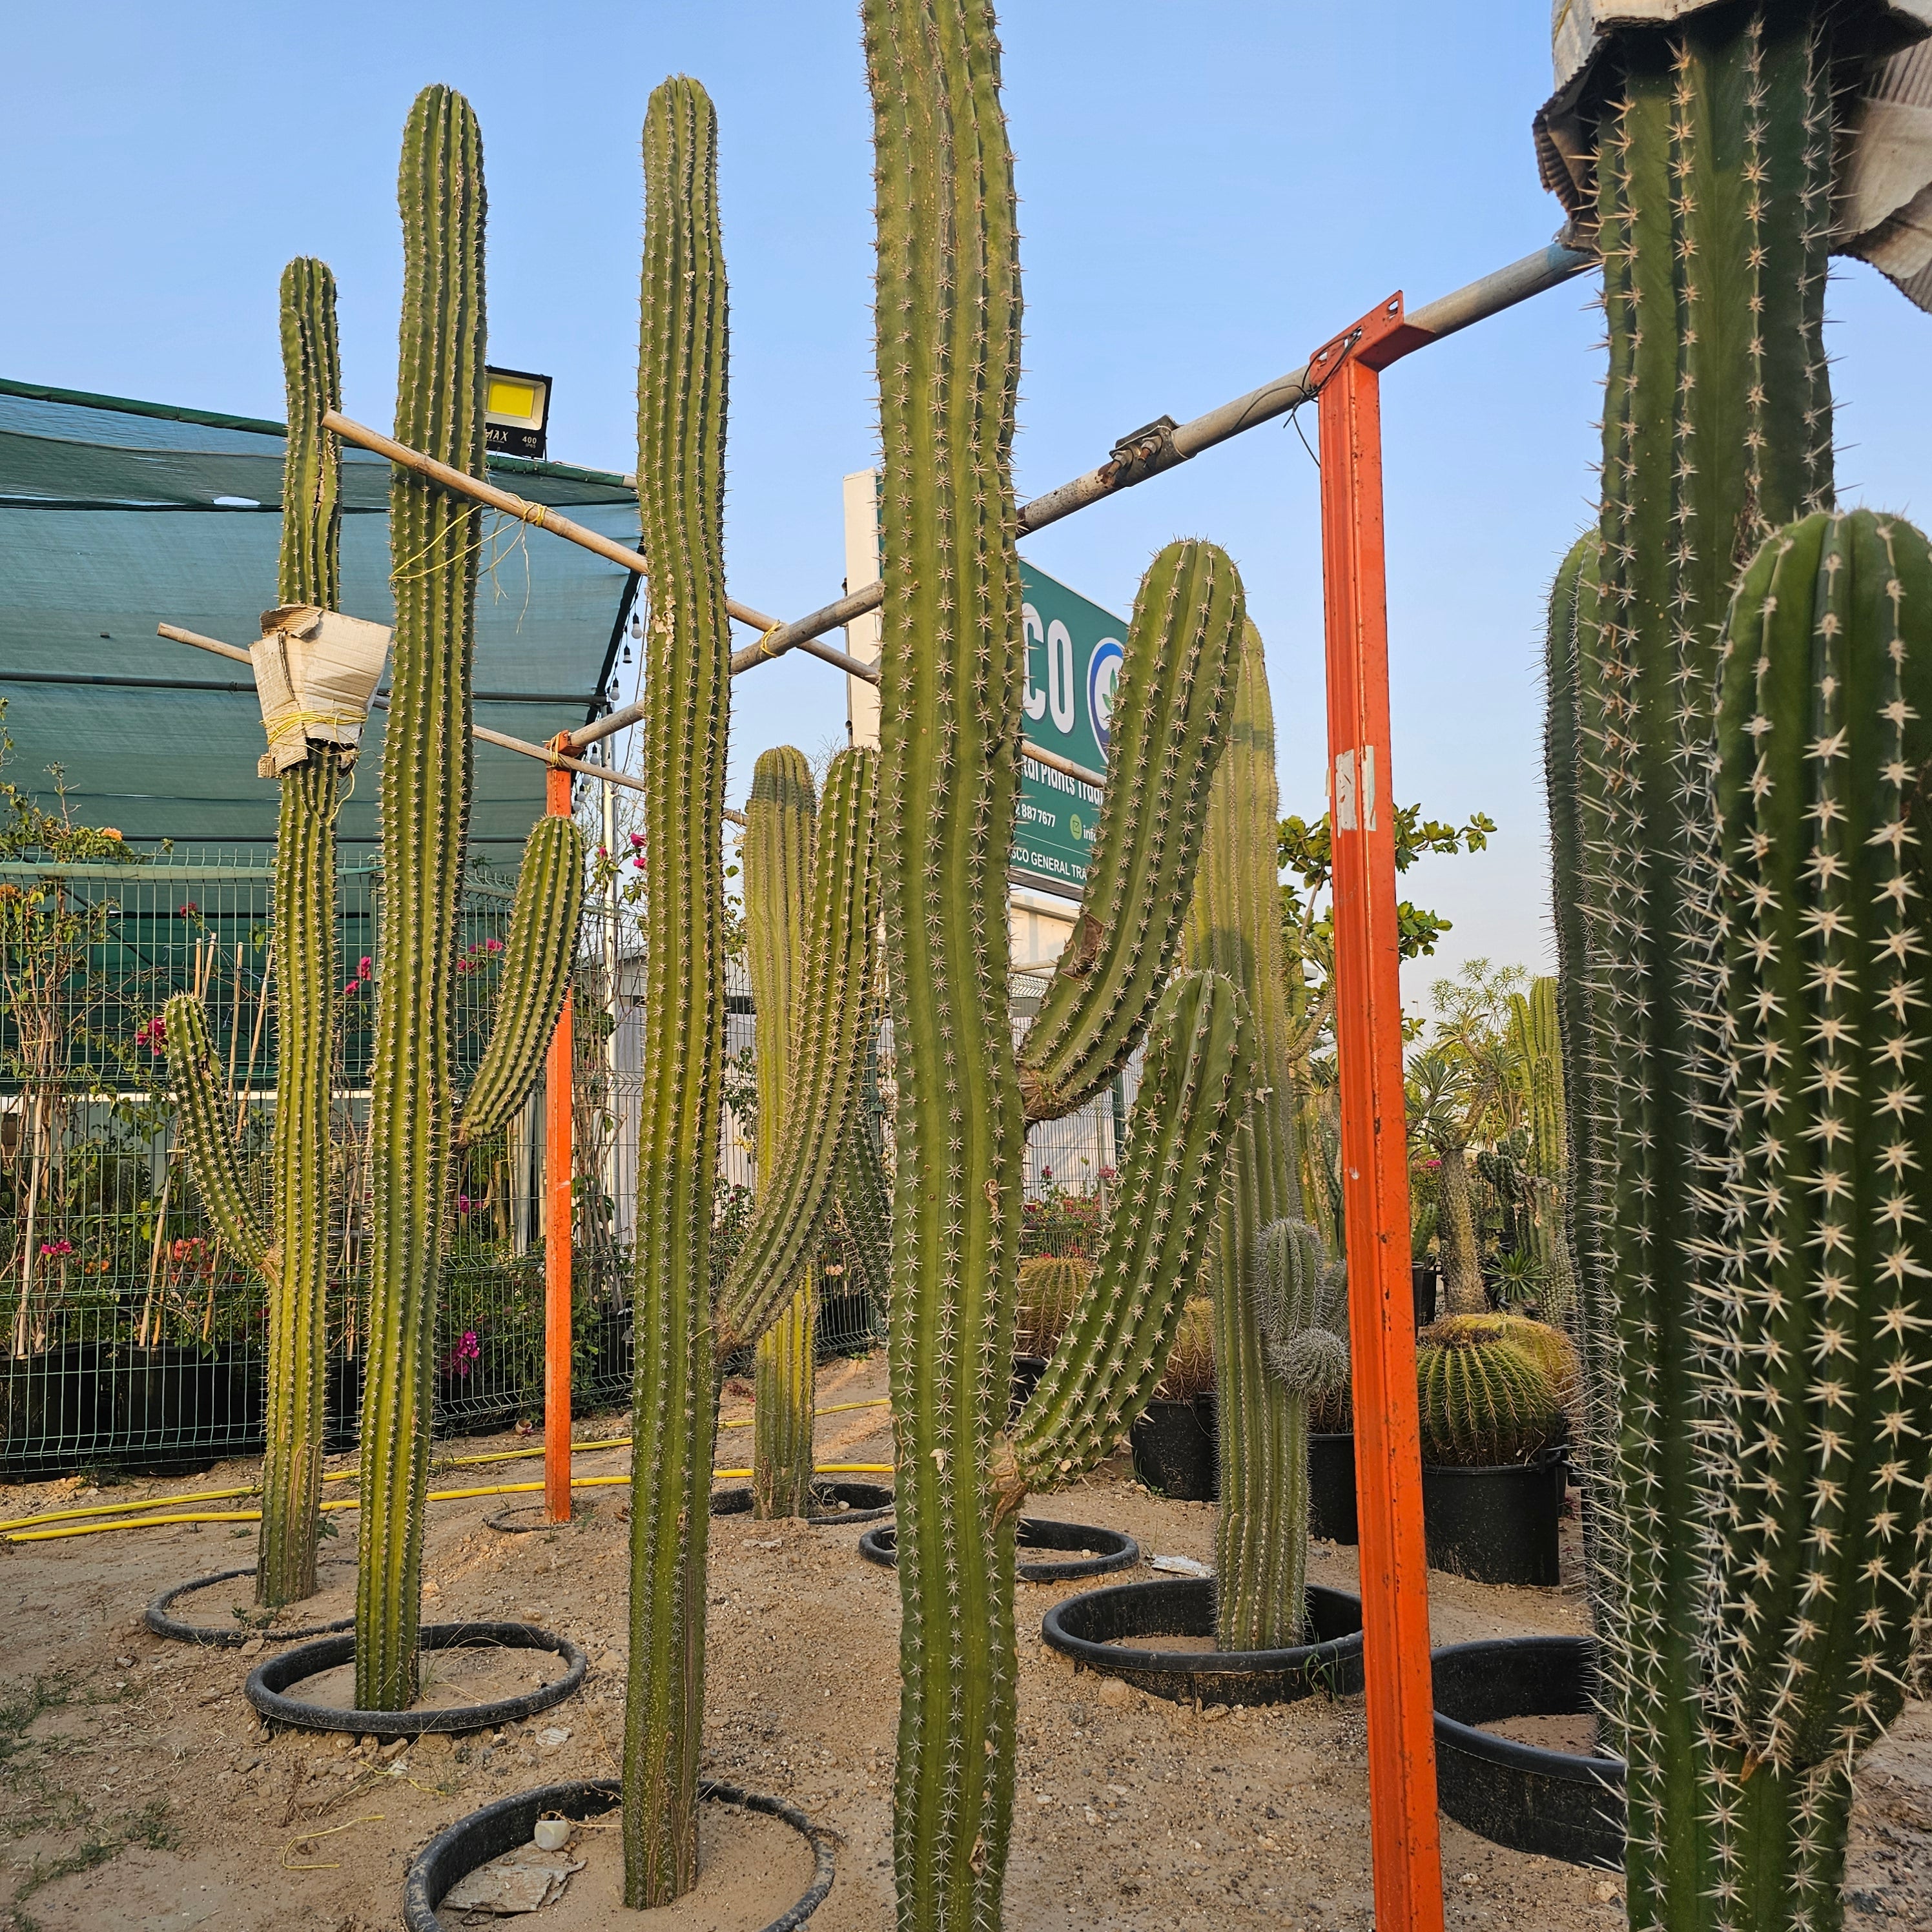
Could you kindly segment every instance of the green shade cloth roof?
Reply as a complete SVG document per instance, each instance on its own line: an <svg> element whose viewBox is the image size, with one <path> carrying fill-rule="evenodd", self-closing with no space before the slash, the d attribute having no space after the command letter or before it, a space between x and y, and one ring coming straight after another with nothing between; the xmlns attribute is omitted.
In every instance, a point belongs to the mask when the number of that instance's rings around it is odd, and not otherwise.
<svg viewBox="0 0 1932 1932"><path fill-rule="evenodd" d="M246 647L274 599L284 434L277 423L0 381L0 691L14 748L5 776L51 808L50 764L63 766L70 810L77 821L116 826L129 839L230 848L272 840L279 788L255 772L266 742L248 667L158 638L160 621ZM626 572L593 554L486 510L475 662L476 722L538 742L597 712L632 587ZM390 623L387 460L347 447L344 450L343 608L369 620ZM568 508L573 520L628 544L638 538L635 492L618 475L493 456L492 478L529 500ZM472 842L508 861L543 808L544 769L533 760L478 745L470 829ZM385 713L373 713L338 832L346 845L374 844Z"/></svg>

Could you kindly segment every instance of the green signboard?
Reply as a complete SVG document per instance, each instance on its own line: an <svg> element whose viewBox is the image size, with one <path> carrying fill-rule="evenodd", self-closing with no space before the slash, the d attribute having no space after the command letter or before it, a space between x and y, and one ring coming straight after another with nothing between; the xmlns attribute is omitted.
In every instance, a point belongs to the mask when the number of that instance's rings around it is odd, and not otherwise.
<svg viewBox="0 0 1932 1932"><path fill-rule="evenodd" d="M1022 728L1025 738L1093 771L1106 769L1111 718L1128 626L1118 618L1022 560L1021 567L1025 649ZM1083 892L1102 797L1099 788L1024 759L1011 858L1010 875L1018 882L1076 900Z"/></svg>

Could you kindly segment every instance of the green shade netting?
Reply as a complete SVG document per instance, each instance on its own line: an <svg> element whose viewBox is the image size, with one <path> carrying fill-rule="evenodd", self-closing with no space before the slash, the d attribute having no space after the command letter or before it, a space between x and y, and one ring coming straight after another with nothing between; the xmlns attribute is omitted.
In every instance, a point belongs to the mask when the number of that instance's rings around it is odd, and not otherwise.
<svg viewBox="0 0 1932 1932"><path fill-rule="evenodd" d="M230 848L272 841L279 788L255 774L265 740L248 667L158 638L160 621L244 647L259 636L260 612L274 604L284 438L277 424L0 381L0 691L14 748L5 776L51 810L58 764L76 820L117 827L128 839ZM477 607L475 722L538 742L598 711L632 584L622 566L487 510ZM342 553L344 610L390 623L387 460L344 447ZM635 492L615 474L494 457L490 472L500 485L628 544L638 539ZM470 836L506 863L543 808L544 769L534 760L477 745ZM385 713L370 716L339 836L351 848L374 846Z"/></svg>

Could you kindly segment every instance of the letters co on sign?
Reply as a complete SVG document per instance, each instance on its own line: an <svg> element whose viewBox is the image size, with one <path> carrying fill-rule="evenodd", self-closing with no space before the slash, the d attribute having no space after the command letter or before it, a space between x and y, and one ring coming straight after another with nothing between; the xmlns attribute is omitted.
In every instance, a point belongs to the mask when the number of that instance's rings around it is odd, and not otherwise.
<svg viewBox="0 0 1932 1932"><path fill-rule="evenodd" d="M1092 770L1106 769L1112 712L1124 652L1125 622L1022 560L1021 567L1025 652L1022 697L1024 737ZM1100 788L1024 759L1009 872L1012 879L1076 900L1083 892L1102 797Z"/></svg>

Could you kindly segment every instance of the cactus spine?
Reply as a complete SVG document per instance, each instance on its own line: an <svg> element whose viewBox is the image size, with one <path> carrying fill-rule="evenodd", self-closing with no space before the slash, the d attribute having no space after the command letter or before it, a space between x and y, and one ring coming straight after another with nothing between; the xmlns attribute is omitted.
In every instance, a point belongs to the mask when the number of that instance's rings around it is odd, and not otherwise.
<svg viewBox="0 0 1932 1932"><path fill-rule="evenodd" d="M1932 1320L1932 1244L1922 1214L1932 1132L1922 1117L1928 1039L1918 965L1926 878L1919 798L1932 743L1932 552L1910 525L1866 511L1808 517L1771 538L1742 579L1724 634L1716 783L1723 937L1718 1088L1729 1136L1718 1280L1708 1288L1700 1477L1714 1529L1701 1574L1704 1815L1712 1880L1732 1920L1750 1928L1838 1926L1852 1756L1898 1716L1909 1662L1932 1626L1932 1412L1922 1340Z"/></svg>
<svg viewBox="0 0 1932 1932"><path fill-rule="evenodd" d="M359 1708L404 1709L416 1696L422 1560L434 1371L432 1339L448 1218L452 1144L503 1118L528 1090L563 997L582 886L581 838L569 820L543 820L531 835L513 906L496 1024L460 1122L454 1082L452 1012L471 765L469 732L479 510L400 469L392 484L392 678L380 800L383 894L369 1120L372 1205L369 1357L363 1399L356 1694ZM405 247L395 433L398 439L475 476L484 474L484 201L480 129L463 96L436 86L418 95L404 132L398 191Z"/></svg>
<svg viewBox="0 0 1932 1932"><path fill-rule="evenodd" d="M876 815L876 754L855 747L832 760L814 848L784 862L808 858L808 883L801 872L789 990L781 992L760 978L760 1186L756 1210L720 1301L721 1349L764 1335L786 1315L832 1211L842 1165L873 1154L860 1104L877 907L873 853ZM748 918L754 925L754 972L770 976L782 961L760 961L759 928L770 925L760 904L773 885L776 855L756 856L762 838L778 832L772 819L784 808L775 797L760 801L754 791L746 851ZM785 1000L788 1029L774 1028L772 1099L767 1112L765 1000ZM796 764L787 788L810 787L809 772L800 754L786 753ZM879 1189L861 1172L854 1178L868 1194ZM808 1394L799 1414L809 1418Z"/></svg>
<svg viewBox="0 0 1932 1932"><path fill-rule="evenodd" d="M268 1284L269 1354L262 1520L256 1578L256 1603L272 1608L315 1592L324 1418L329 1083L334 980L335 822L340 769L355 756L318 745L281 776L274 890L278 1087L272 1158L274 1184L272 1240L244 1196L203 1012L191 994L169 1001L166 1026L171 1076L182 1100L181 1124L198 1188L230 1246ZM339 596L340 449L320 418L341 400L334 277L324 262L298 257L284 268L279 292L287 422L277 602L335 609Z"/></svg>
<svg viewBox="0 0 1932 1932"><path fill-rule="evenodd" d="M795 748L784 747L761 754L754 768L742 851L747 946L758 1023L758 1168L760 1190L772 1188L777 1176L792 1042L805 974L808 902L817 801L809 764ZM808 1249L791 1297L755 1346L752 1496L754 1516L790 1517L806 1514L812 1479L814 1324L813 1255ZM820 1127L836 1144L843 1122L830 1120Z"/></svg>
<svg viewBox="0 0 1932 1932"><path fill-rule="evenodd" d="M644 551L650 564L650 626L646 648L646 972L637 1226L628 1666L623 1756L625 1903L636 1909L668 1904L696 1880L698 1759L703 1713L704 1589L716 1392L710 1257L723 1060L722 822L729 643L722 552L728 302L718 221L716 112L696 82L677 76L652 92L644 124L645 233L641 275L638 476Z"/></svg>
<svg viewBox="0 0 1932 1932"><path fill-rule="evenodd" d="M1020 1050L1020 1080L1028 1120L1060 1117L1086 1102L1118 1074L1144 1031L1171 973L1200 854L1209 784L1222 753L1245 614L1244 587L1232 560L1214 544L1178 540L1157 554L1140 581L1110 728L1114 780L1106 788L1081 914Z"/></svg>
<svg viewBox="0 0 1932 1932"><path fill-rule="evenodd" d="M1256 1097L1230 1158L1231 1187L1221 1207L1211 1263L1216 1325L1216 1400L1221 1505L1217 1528L1216 1643L1224 1650L1275 1649L1300 1642L1305 1622L1306 1431L1305 1404L1268 1370L1259 1315L1250 1285L1258 1236L1270 1222L1300 1219L1292 1030L1287 1006L1277 875L1278 799L1272 714L1261 638L1247 626L1226 752L1214 778L1205 846L1188 922L1188 964L1225 974L1244 989L1254 1018Z"/></svg>

